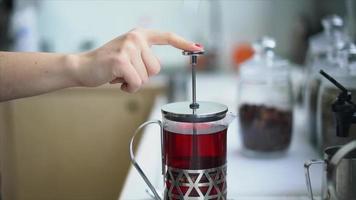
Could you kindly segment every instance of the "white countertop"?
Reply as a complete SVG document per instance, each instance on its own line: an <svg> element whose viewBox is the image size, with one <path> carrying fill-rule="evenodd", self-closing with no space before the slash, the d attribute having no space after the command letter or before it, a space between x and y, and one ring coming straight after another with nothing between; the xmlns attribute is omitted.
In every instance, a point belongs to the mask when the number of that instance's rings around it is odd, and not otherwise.
<svg viewBox="0 0 356 200"><path fill-rule="evenodd" d="M305 183L304 170L303 166L304 161L319 157L309 144L303 130L303 118L298 108L294 113L294 127L292 143L288 152L284 157L278 158L267 158L261 159L244 157L241 153L241 141L236 120L232 122L228 129L228 137L227 158L228 162L227 177L227 181L228 199L251 200L304 200L308 199ZM208 100L226 104L231 112L236 112L237 106L236 99L237 95L236 82L233 75L199 75L197 78L197 99L202 100ZM163 178L161 174L160 147L159 127L155 125L151 125L145 129L142 139L136 153L138 161L146 174L154 185L161 190L163 190ZM129 172L119 199L127 200L151 199L145 190L148 188L136 170L131 166ZM321 166L316 166L312 168L312 181L314 188L314 193L318 194L320 190L322 171ZM159 97L156 101L149 119L161 119L160 107L166 103L165 97Z"/></svg>

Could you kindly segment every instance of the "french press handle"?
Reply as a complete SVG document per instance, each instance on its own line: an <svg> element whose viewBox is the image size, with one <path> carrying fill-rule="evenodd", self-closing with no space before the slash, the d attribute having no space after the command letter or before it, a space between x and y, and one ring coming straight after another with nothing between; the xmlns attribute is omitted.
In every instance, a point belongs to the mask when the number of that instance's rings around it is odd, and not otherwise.
<svg viewBox="0 0 356 200"><path fill-rule="evenodd" d="M148 178L145 174L140 166L137 162L135 158L133 147L135 136L146 126L152 124L158 124L160 127L161 147L162 148L163 148L163 129L162 122L159 120L151 120L146 122L145 122L142 124L136 129L134 134L131 139L129 149L130 147L130 154L131 162L136 169L139 173L152 192L156 200L161 200L162 198L158 193L157 191ZM164 150L162 149L162 153L161 157L162 161L162 173L163 175L165 171L164 164L164 156L163 154Z"/></svg>
<svg viewBox="0 0 356 200"><path fill-rule="evenodd" d="M336 169L337 167L340 163L342 159L346 156L352 151L356 149L356 140L354 140L345 145L339 150L337 151L331 159L328 165L327 166L327 186L330 192L332 198L336 200L340 199L338 194L336 191L336 184L333 178L336 174Z"/></svg>

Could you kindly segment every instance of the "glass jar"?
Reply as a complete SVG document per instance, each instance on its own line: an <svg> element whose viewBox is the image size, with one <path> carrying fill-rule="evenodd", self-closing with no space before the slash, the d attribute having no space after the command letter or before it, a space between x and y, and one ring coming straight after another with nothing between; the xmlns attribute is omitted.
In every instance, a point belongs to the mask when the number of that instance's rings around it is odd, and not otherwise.
<svg viewBox="0 0 356 200"><path fill-rule="evenodd" d="M321 77L319 73L321 69L328 71L333 70L335 66L336 61L335 57L335 53L350 40L348 36L345 32L344 22L342 18L336 15L331 15L323 18L322 23L324 30L322 33L316 35L310 39L306 62L307 67L306 74L306 82L304 100L305 115L307 124L307 130L310 136L310 140L313 145L316 145L318 142L317 131L317 121L316 117L317 113L317 109L318 93L319 95Z"/></svg>
<svg viewBox="0 0 356 200"><path fill-rule="evenodd" d="M322 32L316 35L311 37L309 41L309 48L308 48L306 64L311 67L321 61L325 61L328 56L328 52L335 46L335 42L340 41L349 41L350 39L348 35L346 34L345 29L344 20L340 16L336 15L331 15L323 18L321 22L323 28Z"/></svg>
<svg viewBox="0 0 356 200"><path fill-rule="evenodd" d="M241 66L239 82L239 100L238 107L240 132L242 137L244 152L247 156L264 155L275 155L280 154L286 151L290 145L292 133L293 102L289 72L289 65L287 61L279 58L274 52L276 44L273 38L264 37L254 44L255 54L253 58Z"/></svg>
<svg viewBox="0 0 356 200"><path fill-rule="evenodd" d="M351 141L356 139L356 126L351 124L348 137L338 137L336 134L336 124L333 111L332 110L332 104L334 103L341 91L326 79L322 79L318 96L317 119L317 144L321 153L326 147L338 145L343 145ZM353 101L356 97L356 47L353 43L348 43L341 49L337 53L334 59L335 63L333 68L326 71L329 74L351 92Z"/></svg>

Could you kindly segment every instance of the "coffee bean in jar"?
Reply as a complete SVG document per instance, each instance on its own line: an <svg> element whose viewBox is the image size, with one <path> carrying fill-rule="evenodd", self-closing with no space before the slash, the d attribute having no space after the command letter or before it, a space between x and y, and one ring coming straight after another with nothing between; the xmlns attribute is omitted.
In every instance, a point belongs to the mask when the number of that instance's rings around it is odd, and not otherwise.
<svg viewBox="0 0 356 200"><path fill-rule="evenodd" d="M282 152L286 150L289 146L291 141L292 129L292 110L283 110L278 108L262 105L242 104L239 109L240 130L242 135L243 140L243 144L246 150L257 152L265 153L274 152Z"/></svg>

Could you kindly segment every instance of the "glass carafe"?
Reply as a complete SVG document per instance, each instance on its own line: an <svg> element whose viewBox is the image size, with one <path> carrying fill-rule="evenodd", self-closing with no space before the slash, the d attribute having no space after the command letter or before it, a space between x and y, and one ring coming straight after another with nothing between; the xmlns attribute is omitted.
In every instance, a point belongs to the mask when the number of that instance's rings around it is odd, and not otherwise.
<svg viewBox="0 0 356 200"><path fill-rule="evenodd" d="M289 72L288 62L277 57L274 52L275 42L272 38L265 37L254 43L255 53L253 58L241 67L239 81L239 103L238 107L240 132L243 140L244 153L250 156L265 156L279 155L287 150L291 142L292 128L293 102Z"/></svg>
<svg viewBox="0 0 356 200"><path fill-rule="evenodd" d="M228 125L234 117L229 112L227 115L228 108L224 105L211 102L197 102L199 106L193 109L190 106L190 102L177 102L164 105L161 109L163 120L148 121L141 125L136 131L135 135L145 126L149 124L156 123L161 126L162 171L165 187L163 195L157 192L135 160L134 154L132 149L134 137L132 138L130 146L131 158L133 164L152 191L156 199L167 199L172 200L225 199L227 194L226 175L226 137Z"/></svg>

